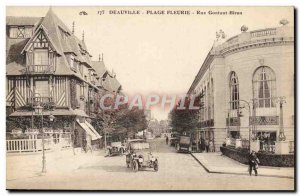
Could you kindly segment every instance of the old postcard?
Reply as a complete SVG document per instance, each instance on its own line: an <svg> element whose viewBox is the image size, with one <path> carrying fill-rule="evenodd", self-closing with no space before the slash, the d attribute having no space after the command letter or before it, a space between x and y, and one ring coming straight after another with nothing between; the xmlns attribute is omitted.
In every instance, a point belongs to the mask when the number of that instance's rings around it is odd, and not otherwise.
<svg viewBox="0 0 300 196"><path fill-rule="evenodd" d="M7 6L6 11L6 189L39 190L214 190L280 190L293 191L295 187L294 126L295 89L294 58L294 7L99 7L91 6L81 7L19 7Z"/></svg>

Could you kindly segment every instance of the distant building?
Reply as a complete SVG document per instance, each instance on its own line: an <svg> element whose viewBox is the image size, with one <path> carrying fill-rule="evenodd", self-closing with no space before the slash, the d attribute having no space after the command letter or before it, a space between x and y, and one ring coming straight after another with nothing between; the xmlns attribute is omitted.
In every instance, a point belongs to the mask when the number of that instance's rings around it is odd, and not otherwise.
<svg viewBox="0 0 300 196"><path fill-rule="evenodd" d="M225 40L224 32L220 31L217 35L217 39L208 54L188 91L189 95L198 95L204 92L204 96L201 101L204 102L204 107L200 112L199 123L200 127L197 134L197 140L201 137L213 140L217 152L227 137L244 139L249 141L249 138L257 138L261 140L260 150L274 151L273 144L282 139L280 130L284 130L286 140L293 144L294 136L294 48L294 28L285 23L280 27L270 28L251 31L247 32L247 27L243 26L240 34ZM282 104L283 112L283 126L280 122L280 98L284 97L286 101ZM267 138L268 142L262 141Z"/></svg>

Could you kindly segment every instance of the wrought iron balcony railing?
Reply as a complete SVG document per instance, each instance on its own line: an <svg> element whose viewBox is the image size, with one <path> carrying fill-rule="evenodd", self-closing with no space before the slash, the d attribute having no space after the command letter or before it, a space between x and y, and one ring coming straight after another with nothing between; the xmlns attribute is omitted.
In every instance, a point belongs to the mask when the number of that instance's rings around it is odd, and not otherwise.
<svg viewBox="0 0 300 196"><path fill-rule="evenodd" d="M28 65L26 71L27 69L27 73L36 74L53 74L54 72L54 66L50 65Z"/></svg>
<svg viewBox="0 0 300 196"><path fill-rule="evenodd" d="M34 97L32 98L28 98L27 101L28 105L33 106L35 106L40 105L44 107L48 107L50 108L55 106L55 102L54 104L53 99L52 97Z"/></svg>

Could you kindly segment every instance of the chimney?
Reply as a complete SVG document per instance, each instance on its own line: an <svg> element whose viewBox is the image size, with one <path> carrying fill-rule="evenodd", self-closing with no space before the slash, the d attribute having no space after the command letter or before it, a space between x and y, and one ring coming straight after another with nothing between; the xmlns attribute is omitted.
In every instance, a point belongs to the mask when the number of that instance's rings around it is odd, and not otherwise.
<svg viewBox="0 0 300 196"><path fill-rule="evenodd" d="M74 36L75 28L75 21L73 21L72 26L72 33Z"/></svg>

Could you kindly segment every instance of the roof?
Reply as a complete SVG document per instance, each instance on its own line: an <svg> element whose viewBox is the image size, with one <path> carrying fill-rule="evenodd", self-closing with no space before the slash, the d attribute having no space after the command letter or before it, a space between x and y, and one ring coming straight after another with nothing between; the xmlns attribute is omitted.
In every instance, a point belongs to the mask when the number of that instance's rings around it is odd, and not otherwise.
<svg viewBox="0 0 300 196"><path fill-rule="evenodd" d="M88 51L84 41L77 38L70 30L54 13L51 8L50 8L45 17L15 17L7 16L6 23L8 26L15 25L23 25L34 26L34 31L31 38L22 39L6 38L7 49L6 58L6 75L23 75L25 72L26 64L23 52L29 48L31 42L40 31L43 31L51 46L59 55L56 61L55 71L55 75L72 75L82 80L84 80L80 74L71 70L70 66L67 60L66 53L73 53L75 60L85 63L87 67L95 70L97 75L101 77L107 73L109 74L103 85L105 89L112 92L116 92L121 89L121 85L112 73L107 70L103 61L99 62L91 60L91 56ZM64 37L64 33L68 35Z"/></svg>
<svg viewBox="0 0 300 196"><path fill-rule="evenodd" d="M22 74L25 67L24 57L21 55L21 51L22 49L26 44L29 39L8 39L7 37L6 42L6 50L7 48L6 57L6 71L8 75L18 75Z"/></svg>
<svg viewBox="0 0 300 196"><path fill-rule="evenodd" d="M107 70L103 61L92 61L92 66L95 70L98 76L101 77L107 72Z"/></svg>
<svg viewBox="0 0 300 196"><path fill-rule="evenodd" d="M90 67L92 63L91 64L91 59L89 54L82 56L80 50L79 44L83 44L86 50L85 44L72 34L68 27L55 15L51 8L50 8L45 17L7 17L7 25L25 25L35 26L35 30L33 36L29 39L11 39L7 36L7 61L6 65L7 75L20 75L24 73L25 65L25 61L24 56L20 53L30 44L28 44L35 36L39 31L40 28L44 31L47 38L53 46L56 52L61 56L57 58L57 63L56 67L55 74L60 75L75 75L82 79L78 74L71 70L64 53L75 53L75 60L85 63ZM66 39L63 39L61 35L62 31L67 34Z"/></svg>
<svg viewBox="0 0 300 196"><path fill-rule="evenodd" d="M7 16L6 19L6 25L11 26L22 26L20 25L27 26L35 26L40 22L43 17L19 17L11 16Z"/></svg>
<svg viewBox="0 0 300 196"><path fill-rule="evenodd" d="M111 79L111 86L112 90L117 92L117 91L121 89L121 85L118 80L114 77L112 78Z"/></svg>
<svg viewBox="0 0 300 196"><path fill-rule="evenodd" d="M103 87L107 90L111 92L116 92L121 89L121 86L117 79L114 77L112 77L108 75L104 81L103 83Z"/></svg>

